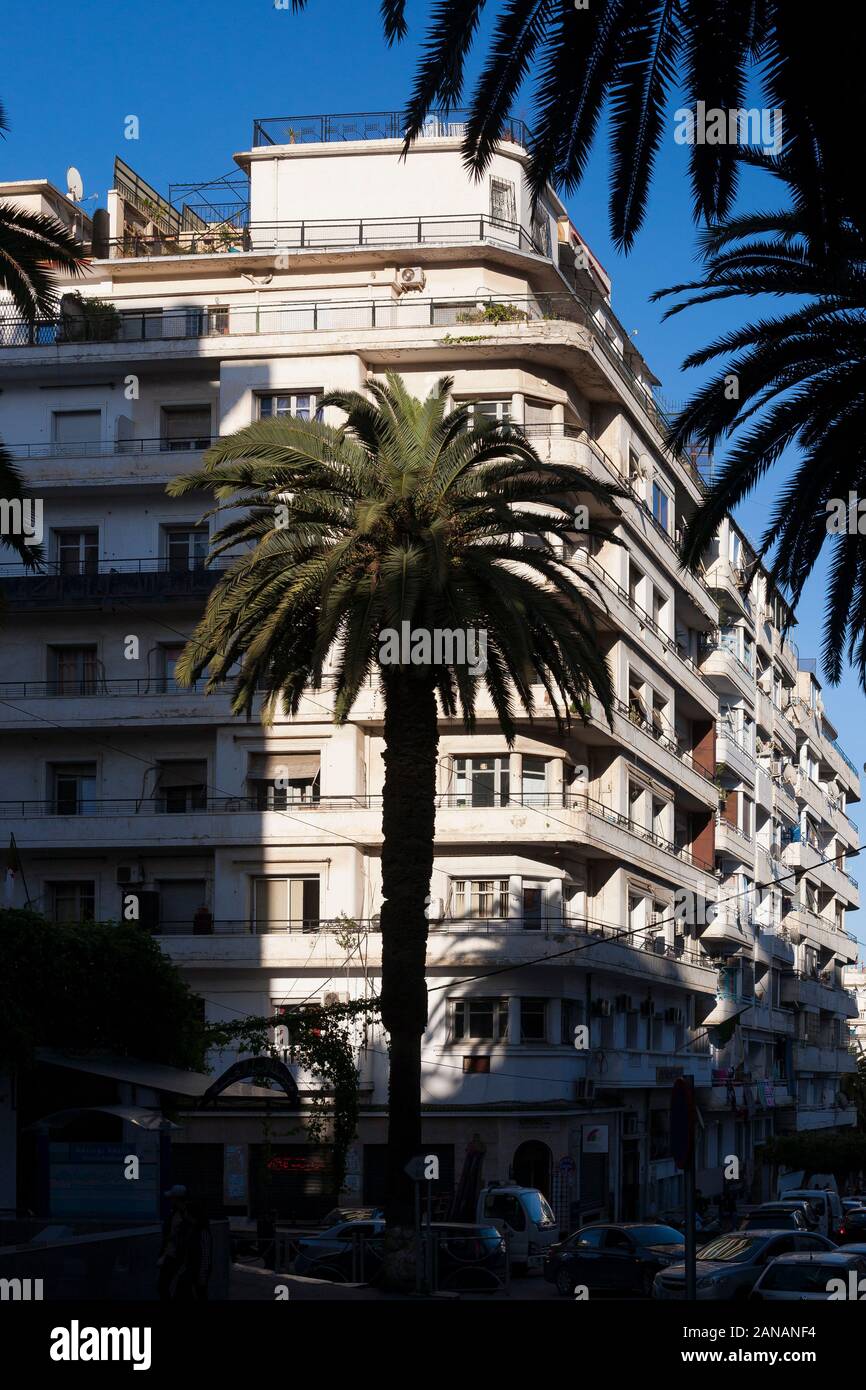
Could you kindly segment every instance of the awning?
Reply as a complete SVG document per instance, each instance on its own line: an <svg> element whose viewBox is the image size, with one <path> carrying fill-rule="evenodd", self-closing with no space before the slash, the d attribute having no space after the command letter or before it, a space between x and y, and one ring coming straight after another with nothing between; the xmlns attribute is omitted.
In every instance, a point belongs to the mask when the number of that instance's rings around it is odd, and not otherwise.
<svg viewBox="0 0 866 1390"><path fill-rule="evenodd" d="M192 1098L199 1098L209 1089L215 1078L208 1074L189 1071L134 1058L126 1058L109 1055L77 1055L53 1049L41 1048L35 1052L39 1062L85 1073L107 1077L156 1090ZM229 1098L265 1100L285 1103L282 1093L267 1088L236 1081L223 1094Z"/></svg>
<svg viewBox="0 0 866 1390"><path fill-rule="evenodd" d="M700 1028L716 1027L728 1022L746 1012L753 1007L753 1003L738 1003L732 1000L724 999L719 999L708 1016L700 1022Z"/></svg>
<svg viewBox="0 0 866 1390"><path fill-rule="evenodd" d="M54 1112L25 1127L28 1130L42 1130L62 1127L72 1120L91 1113L111 1115L148 1131L160 1131L179 1130L181 1127L164 1116L158 1111L141 1107L117 1105L93 1105L95 1106L75 1107Z"/></svg>
<svg viewBox="0 0 866 1390"><path fill-rule="evenodd" d="M321 758L320 753L275 753L251 754L249 760L249 777L256 780L273 781L280 779L290 781L294 780L313 779L319 775Z"/></svg>
<svg viewBox="0 0 866 1390"><path fill-rule="evenodd" d="M205 761L179 761L159 764L158 781L160 788L170 788L205 785L207 781L207 765Z"/></svg>

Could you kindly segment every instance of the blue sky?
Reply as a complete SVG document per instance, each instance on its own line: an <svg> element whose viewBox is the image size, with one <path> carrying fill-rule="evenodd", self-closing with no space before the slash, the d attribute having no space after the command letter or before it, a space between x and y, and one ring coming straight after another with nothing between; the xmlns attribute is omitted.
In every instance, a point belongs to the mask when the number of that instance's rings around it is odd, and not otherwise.
<svg viewBox="0 0 866 1390"><path fill-rule="evenodd" d="M401 108L408 93L417 47L415 40L388 51L382 40L376 0L310 0L309 12L299 17L267 0L213 0L183 7L174 0L149 0L148 5L118 5L116 0L90 0L76 11L58 0L4 0L1 93L11 130L0 144L0 179L48 177L62 187L67 165L81 169L87 195L98 194L103 206L116 153L162 192L173 182L203 181L230 171L233 153L249 147L254 117ZM662 307L647 303L652 290L692 277L696 268L687 174L687 148L674 143L672 126L659 158L646 227L628 258L614 251L607 230L607 151L599 144L582 188L567 200L574 221L614 279L614 307L662 382L662 394L673 402L685 399L700 377L678 370L684 355L741 319L738 307L704 308L661 324ZM859 769L866 758L866 697L849 674L838 688L824 691L844 747ZM813 576L800 608L796 639L802 657L819 656L824 568ZM759 536L773 502L777 471L741 510L739 521L752 536ZM751 181L742 204L775 205L776 195ZM416 41L427 5L409 2ZM140 139L124 139L125 118L138 116ZM858 805L853 813L864 832L866 813ZM528 102L514 113L529 117ZM421 212L448 211L432 205Z"/></svg>

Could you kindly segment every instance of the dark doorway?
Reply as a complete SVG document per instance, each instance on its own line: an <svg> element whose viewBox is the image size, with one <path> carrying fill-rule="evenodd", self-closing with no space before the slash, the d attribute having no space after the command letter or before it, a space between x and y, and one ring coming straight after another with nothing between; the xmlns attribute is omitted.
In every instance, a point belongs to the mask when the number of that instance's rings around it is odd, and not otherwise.
<svg viewBox="0 0 866 1390"><path fill-rule="evenodd" d="M515 1152L512 1166L515 1183L520 1186L538 1188L549 1201L552 1189L552 1154L550 1148L541 1141L533 1140L522 1143Z"/></svg>

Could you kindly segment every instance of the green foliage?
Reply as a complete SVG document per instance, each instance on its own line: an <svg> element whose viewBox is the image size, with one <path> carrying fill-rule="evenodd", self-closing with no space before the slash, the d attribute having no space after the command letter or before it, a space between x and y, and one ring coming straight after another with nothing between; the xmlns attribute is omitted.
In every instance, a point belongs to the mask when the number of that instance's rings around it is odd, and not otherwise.
<svg viewBox="0 0 866 1390"><path fill-rule="evenodd" d="M87 1051L105 1051L196 1070L204 1068L205 1036L195 997L157 943L136 925L123 923L54 924L31 910L0 909L0 1063L26 1067L38 1046Z"/></svg>
<svg viewBox="0 0 866 1390"><path fill-rule="evenodd" d="M773 507L757 555L767 563L772 581L786 591L794 608L821 558L826 562L823 656L829 680L839 682L847 655L866 688L866 574L855 506L854 526L835 531L830 525L836 499L847 508L850 493L862 497L866 449L863 364L866 353L863 283L866 242L860 181L831 178L822 149L816 147L809 158L750 156L744 161L770 174L786 191L786 206L729 218L702 234L703 264L701 278L660 291L653 296L684 295L664 317L701 305L737 300L746 321L685 359L684 368L716 368L671 424L669 445L678 451L697 444L711 454L723 443L726 457L686 530L682 557L696 571L724 516L735 512L777 464L785 471L775 479ZM749 301L757 299L760 311L772 296L783 304L780 314L748 314Z"/></svg>
<svg viewBox="0 0 866 1390"><path fill-rule="evenodd" d="M343 426L286 418L259 421L209 449L203 470L168 485L173 497L208 489L234 517L214 537L213 556L248 547L218 579L201 620L177 667L177 679L189 684L207 671L208 691L234 681L233 712L246 714L263 693L262 718L269 723L281 702L294 714L306 689L321 686L327 659L336 655L336 719L343 723L371 674L395 671L379 662L382 630L400 631L401 622L428 633L471 629L486 634L487 671L477 680L464 662L429 667L446 717L461 711L467 728L472 729L477 692L484 682L506 738L514 738L516 705L532 714L534 683L545 685L555 717L567 723L569 708L594 692L609 713L613 694L609 668L598 644L587 590L596 587L584 572L579 580L549 538L565 544L573 533L574 497L587 493L609 506L621 490L603 485L572 463L543 463L520 428L510 423L474 422L465 403L449 409L452 380L443 377L424 401L413 398L398 375L370 384L371 399L354 392L333 392L321 402L346 414ZM522 540L527 533L539 541L530 548Z"/></svg>
<svg viewBox="0 0 866 1390"><path fill-rule="evenodd" d="M814 1173L833 1173L839 1180L866 1169L866 1133L854 1129L842 1132L826 1133L815 1131L770 1138L761 1149L766 1162L781 1164L787 1168Z"/></svg>
<svg viewBox="0 0 866 1390"><path fill-rule="evenodd" d="M490 323L494 324L529 321L529 314L512 303L491 302L480 309L467 310L456 315L458 323Z"/></svg>
<svg viewBox="0 0 866 1390"><path fill-rule="evenodd" d="M267 1053L280 1057L281 1051L272 1041L273 1029L279 1026L288 1028L288 1057L321 1084L309 1099L308 1135L313 1143L326 1139L329 1126L334 1158L335 1190L339 1191L344 1179L346 1155L357 1129L359 1106L358 1073L354 1058L358 1024L367 1022L379 1013L379 1005L376 999L364 999L347 1004L306 1006L301 1010L287 1009L273 1016L249 1016L236 1020L211 1024L206 1029L208 1047L234 1047L257 1056Z"/></svg>

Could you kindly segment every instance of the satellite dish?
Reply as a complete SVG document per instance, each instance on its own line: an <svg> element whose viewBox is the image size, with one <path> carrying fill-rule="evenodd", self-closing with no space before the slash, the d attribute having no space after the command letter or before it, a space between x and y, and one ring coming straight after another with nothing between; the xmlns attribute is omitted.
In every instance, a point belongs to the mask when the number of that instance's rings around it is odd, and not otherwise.
<svg viewBox="0 0 866 1390"><path fill-rule="evenodd" d="M81 201L83 194L83 182L82 177L78 169L74 166L69 166L66 172L67 190L67 196L71 201L76 202Z"/></svg>

